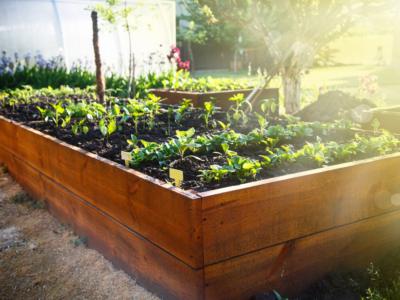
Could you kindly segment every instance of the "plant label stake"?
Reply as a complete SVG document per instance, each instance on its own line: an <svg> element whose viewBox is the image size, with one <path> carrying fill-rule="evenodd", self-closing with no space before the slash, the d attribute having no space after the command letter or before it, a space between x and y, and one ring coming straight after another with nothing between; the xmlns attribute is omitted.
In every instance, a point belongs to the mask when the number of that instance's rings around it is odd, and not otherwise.
<svg viewBox="0 0 400 300"><path fill-rule="evenodd" d="M128 167L129 167L129 163L132 159L131 158L131 153L129 152L121 151L121 156L122 160L126 161L125 162L125 166Z"/></svg>
<svg viewBox="0 0 400 300"><path fill-rule="evenodd" d="M183 171L171 168L169 170L169 177L174 180L174 183L176 187L181 187L181 185L183 181L184 178Z"/></svg>

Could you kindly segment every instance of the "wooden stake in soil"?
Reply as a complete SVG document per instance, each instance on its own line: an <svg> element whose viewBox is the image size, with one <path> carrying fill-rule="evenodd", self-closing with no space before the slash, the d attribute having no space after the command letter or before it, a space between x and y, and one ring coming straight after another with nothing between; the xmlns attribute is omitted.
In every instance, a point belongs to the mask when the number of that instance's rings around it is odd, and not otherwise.
<svg viewBox="0 0 400 300"><path fill-rule="evenodd" d="M95 58L96 72L96 82L98 99L100 103L104 103L105 91L105 79L103 74L101 58L100 53L98 31L99 33L98 24L98 16L96 11L92 11L91 14L93 30L93 45Z"/></svg>

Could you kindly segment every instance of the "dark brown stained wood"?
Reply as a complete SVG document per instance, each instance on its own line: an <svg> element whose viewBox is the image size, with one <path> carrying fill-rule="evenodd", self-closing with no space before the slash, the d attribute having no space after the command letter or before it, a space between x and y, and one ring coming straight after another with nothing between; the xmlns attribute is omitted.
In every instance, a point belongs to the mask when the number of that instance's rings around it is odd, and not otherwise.
<svg viewBox="0 0 400 300"><path fill-rule="evenodd" d="M374 118L375 118L379 121L380 125L380 127L395 133L400 133L400 109L398 108L388 111L379 111L375 113L374 114Z"/></svg>
<svg viewBox="0 0 400 300"><path fill-rule="evenodd" d="M164 99L163 103L170 104L178 104L184 99L190 99L194 105L199 107L203 106L205 101L214 101L216 105L224 109L226 109L232 106L232 102L228 99L235 95L241 93L247 96L253 91L251 89L239 90L224 91L214 92L191 92L157 89L153 89L155 90L151 90L152 93ZM279 102L279 89L273 88L264 89L259 99L274 99Z"/></svg>
<svg viewBox="0 0 400 300"><path fill-rule="evenodd" d="M400 212L393 212L384 215L330 230L283 244L268 248L213 265L205 267L205 299L249 299L252 295L274 289L286 296L290 296L299 292L327 273L337 269L341 270L361 267L363 268L374 258L381 256L389 249L400 245Z"/></svg>
<svg viewBox="0 0 400 300"><path fill-rule="evenodd" d="M182 191L145 175L98 157L19 124L0 117L0 162L6 163L12 175L32 194L47 201L50 211L73 226L78 234L89 237L89 245L98 250L117 265L126 270L152 291L167 298L182 299L245 299L256 293L273 289L290 294L300 290L337 266L350 266L364 263L400 243L400 207L396 206L400 197L400 154L393 155L309 171L198 194Z"/></svg>
<svg viewBox="0 0 400 300"><path fill-rule="evenodd" d="M213 263L297 238L374 216L400 208L390 202L391 196L400 192L400 154L396 154L385 157L340 165L257 182L199 194L203 197L203 228L205 265Z"/></svg>
<svg viewBox="0 0 400 300"><path fill-rule="evenodd" d="M124 226L114 221L108 216L56 183L1 147L0 152L0 161L8 164L11 175L32 194L40 199L45 200L51 213L55 215L64 222L72 225L76 233L84 237L88 237L89 247L99 250L105 257L109 259L118 267L122 268L134 277L138 282L159 295L164 299L203 299L203 271L193 269L152 243L134 233Z"/></svg>
<svg viewBox="0 0 400 300"><path fill-rule="evenodd" d="M31 166L80 197L111 216L115 219L177 257L193 268L203 267L201 219L201 202L197 196L166 185L166 184L152 178L91 154L34 130L0 117L0 146L8 150Z"/></svg>

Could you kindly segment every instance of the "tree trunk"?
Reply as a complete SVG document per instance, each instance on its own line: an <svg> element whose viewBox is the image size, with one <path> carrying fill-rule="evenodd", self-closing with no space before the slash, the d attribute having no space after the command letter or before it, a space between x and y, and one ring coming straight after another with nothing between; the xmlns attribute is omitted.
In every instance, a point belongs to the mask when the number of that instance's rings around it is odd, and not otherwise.
<svg viewBox="0 0 400 300"><path fill-rule="evenodd" d="M287 75L283 74L282 77L282 81L284 92L284 102L285 106L286 114L293 114L299 111L300 110L301 92L301 76L299 75Z"/></svg>
<svg viewBox="0 0 400 300"><path fill-rule="evenodd" d="M96 82L98 99L100 103L104 103L105 93L105 80L102 68L101 56L100 55L99 40L98 31L99 33L98 24L98 16L96 11L92 11L91 16L92 20L93 34L93 45L95 58L96 72Z"/></svg>
<svg viewBox="0 0 400 300"><path fill-rule="evenodd" d="M192 44L190 40L188 42L188 49L190 62L191 70L189 71L195 72L196 68L195 70L195 63L194 54L192 48Z"/></svg>

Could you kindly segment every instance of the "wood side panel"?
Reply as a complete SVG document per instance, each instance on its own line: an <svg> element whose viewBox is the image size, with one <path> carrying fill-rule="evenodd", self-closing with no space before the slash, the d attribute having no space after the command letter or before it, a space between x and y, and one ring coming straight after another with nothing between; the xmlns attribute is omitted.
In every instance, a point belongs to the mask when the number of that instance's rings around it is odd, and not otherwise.
<svg viewBox="0 0 400 300"><path fill-rule="evenodd" d="M241 187L235 187L199 194L203 197L203 225L205 265L209 264L307 235L364 219L400 208L391 203L391 196L400 192L400 154L388 156L388 157L341 165L282 177L245 185Z"/></svg>
<svg viewBox="0 0 400 300"><path fill-rule="evenodd" d="M76 147L70 146L55 139L0 117L0 147L4 147L36 169L83 199L87 201L146 238L163 248L194 268L203 267L201 217L201 201L195 195L183 192L147 176L83 151Z"/></svg>
<svg viewBox="0 0 400 300"><path fill-rule="evenodd" d="M380 257L385 254L387 250L400 245L400 212L394 212L330 230L293 241L288 242L216 264L205 267L206 299L248 299L255 294L275 290L286 296L294 296L331 271L339 270L343 271L348 269L365 268L369 262Z"/></svg>
<svg viewBox="0 0 400 300"><path fill-rule="evenodd" d="M129 273L141 284L165 299L203 299L203 269L195 270L162 249L131 231L126 227L116 222L108 216L77 196L73 194L41 173L27 165L26 163L0 147L0 160L7 162L11 175L28 191L36 197L45 200L51 213L64 222L72 226L77 234L88 238L89 247L99 250L106 258L111 260L115 265Z"/></svg>

